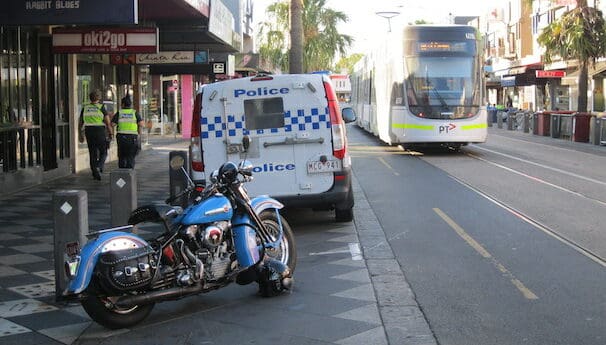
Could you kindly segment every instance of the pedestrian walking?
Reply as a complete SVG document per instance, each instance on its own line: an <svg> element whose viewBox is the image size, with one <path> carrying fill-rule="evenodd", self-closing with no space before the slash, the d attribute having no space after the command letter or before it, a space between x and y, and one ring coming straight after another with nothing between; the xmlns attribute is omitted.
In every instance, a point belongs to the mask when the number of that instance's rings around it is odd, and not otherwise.
<svg viewBox="0 0 606 345"><path fill-rule="evenodd" d="M135 165L135 157L141 149L141 142L139 138L144 127L144 123L141 117L132 107L132 102L129 96L127 96L121 99L121 109L112 119L113 124L117 126L116 135L118 151L119 168L125 168L134 169Z"/></svg>
<svg viewBox="0 0 606 345"><path fill-rule="evenodd" d="M108 140L111 141L112 136L111 119L103 104L100 101L100 91L94 91L89 94L90 103L83 105L80 115L79 122L80 135L78 140L82 143L86 137L89 154L89 163L94 180L101 180L101 173L103 172L104 164L107 157Z"/></svg>

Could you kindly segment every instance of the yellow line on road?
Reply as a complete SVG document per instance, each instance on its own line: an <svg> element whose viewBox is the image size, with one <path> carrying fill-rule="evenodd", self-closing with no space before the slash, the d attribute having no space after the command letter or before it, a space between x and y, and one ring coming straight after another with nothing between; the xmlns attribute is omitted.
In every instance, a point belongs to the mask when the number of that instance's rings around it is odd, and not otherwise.
<svg viewBox="0 0 606 345"><path fill-rule="evenodd" d="M523 295L526 299L533 300L538 299L538 296L529 289L519 280L504 266L476 241L462 228L447 215L443 211L438 208L433 208L434 212L441 218L465 241L484 258L489 259L496 268L508 278L509 278L512 283Z"/></svg>
<svg viewBox="0 0 606 345"><path fill-rule="evenodd" d="M392 171L392 172L395 176L399 176L400 174L388 163L381 157L379 157L378 160L390 170Z"/></svg>

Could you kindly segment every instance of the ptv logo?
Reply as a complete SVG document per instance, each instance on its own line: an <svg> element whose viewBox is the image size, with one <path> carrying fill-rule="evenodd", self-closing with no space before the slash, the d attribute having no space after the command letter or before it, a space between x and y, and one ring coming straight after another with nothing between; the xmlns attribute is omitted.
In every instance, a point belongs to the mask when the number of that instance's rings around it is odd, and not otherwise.
<svg viewBox="0 0 606 345"><path fill-rule="evenodd" d="M444 133L446 134L453 130L457 127L455 124L449 123L451 124L439 126L439 132L440 134Z"/></svg>

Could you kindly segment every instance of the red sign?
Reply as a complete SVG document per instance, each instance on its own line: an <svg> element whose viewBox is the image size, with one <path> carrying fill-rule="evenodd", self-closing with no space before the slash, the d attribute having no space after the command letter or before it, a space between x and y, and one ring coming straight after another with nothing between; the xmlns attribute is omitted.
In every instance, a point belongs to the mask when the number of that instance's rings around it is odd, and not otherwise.
<svg viewBox="0 0 606 345"><path fill-rule="evenodd" d="M93 27L91 28L59 28L53 29L53 53L157 53L158 49L158 39L157 28L121 28Z"/></svg>
<svg viewBox="0 0 606 345"><path fill-rule="evenodd" d="M557 70L548 70L550 71L542 70L537 70L535 71L536 75L536 78L561 78L566 76L566 72L565 71Z"/></svg>

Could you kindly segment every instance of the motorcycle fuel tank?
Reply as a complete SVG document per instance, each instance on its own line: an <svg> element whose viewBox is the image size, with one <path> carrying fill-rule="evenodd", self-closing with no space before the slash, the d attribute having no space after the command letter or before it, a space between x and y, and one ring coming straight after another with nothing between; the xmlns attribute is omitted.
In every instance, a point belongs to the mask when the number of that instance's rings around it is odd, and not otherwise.
<svg viewBox="0 0 606 345"><path fill-rule="evenodd" d="M215 222L217 221L230 220L233 215L233 209L228 199L224 196L220 194L216 194L204 200L197 204L191 206L186 209L182 219L181 223L185 225L190 225Z"/></svg>

